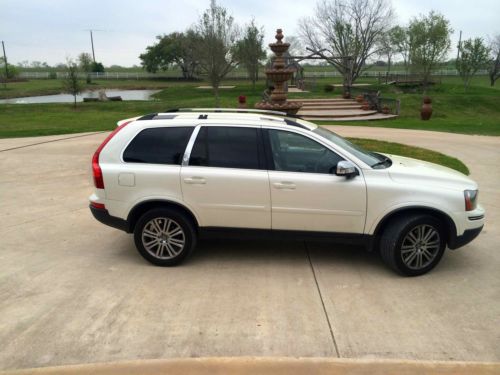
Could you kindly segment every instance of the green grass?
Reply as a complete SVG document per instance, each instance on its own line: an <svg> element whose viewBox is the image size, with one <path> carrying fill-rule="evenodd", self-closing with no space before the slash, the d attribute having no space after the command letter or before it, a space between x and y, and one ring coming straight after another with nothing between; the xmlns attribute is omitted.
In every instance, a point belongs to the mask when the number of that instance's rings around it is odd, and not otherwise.
<svg viewBox="0 0 500 375"><path fill-rule="evenodd" d="M70 104L44 104L0 105L0 137L14 137L59 134L112 129L118 120L128 117L178 107L213 107L215 103L212 91L199 89L200 82L191 83L170 81L155 81L112 80L108 81L96 81L91 88L164 88L155 96L157 101L145 102L131 101L95 103L79 103L75 111ZM487 76L474 78L468 94L464 93L460 79L457 77L443 78L443 83L430 88L427 93L433 100L433 115L430 121L421 121L419 114L423 94L421 92L405 93L393 86L377 85L375 79L361 79L360 82L374 82L373 88L380 89L383 97L396 98L401 99L401 116L395 119L376 121L338 122L333 123L321 122L321 124L399 128L429 130L467 134L500 135L500 84L493 88L489 87ZM237 85L234 89L220 90L222 107L236 107L238 95L246 95L250 109L261 99L261 94L265 87L264 82L260 81L254 90L247 81L227 81L223 85ZM0 88L0 97L12 95L21 96L60 92L60 80L34 80L29 82L9 83L7 90ZM331 79L317 79L310 93L290 94L290 98L338 97L339 92L328 93L324 91L324 86L338 81Z"/></svg>
<svg viewBox="0 0 500 375"><path fill-rule="evenodd" d="M438 152L423 148L410 146L398 143L389 142L370 139L353 138L349 138L350 141L368 150L389 154L409 157L426 161L445 166L458 171L469 176L469 170L465 164L460 160Z"/></svg>

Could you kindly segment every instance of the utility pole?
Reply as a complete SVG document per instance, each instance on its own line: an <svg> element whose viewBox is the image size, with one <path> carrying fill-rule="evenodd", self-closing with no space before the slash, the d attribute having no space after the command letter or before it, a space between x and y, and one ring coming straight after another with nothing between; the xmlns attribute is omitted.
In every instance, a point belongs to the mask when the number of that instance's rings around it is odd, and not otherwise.
<svg viewBox="0 0 500 375"><path fill-rule="evenodd" d="M6 54L5 50L4 41L2 41L2 45L4 58L5 70L5 76L4 87L6 88L8 76L8 66Z"/></svg>
<svg viewBox="0 0 500 375"><path fill-rule="evenodd" d="M456 60L458 61L460 53L461 43L462 35L462 31L460 31L459 38L457 53L457 57Z"/></svg>
<svg viewBox="0 0 500 375"><path fill-rule="evenodd" d="M93 37L92 30L90 30L90 35L91 41L92 51L93 61L95 64L95 57L94 48Z"/></svg>

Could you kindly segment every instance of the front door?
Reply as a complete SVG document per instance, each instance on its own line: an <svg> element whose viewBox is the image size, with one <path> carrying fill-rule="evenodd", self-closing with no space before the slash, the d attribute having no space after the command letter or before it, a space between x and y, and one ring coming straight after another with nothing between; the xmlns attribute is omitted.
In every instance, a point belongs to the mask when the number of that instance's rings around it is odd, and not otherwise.
<svg viewBox="0 0 500 375"><path fill-rule="evenodd" d="M274 169L269 171L272 208L272 229L346 233L363 233L366 213L366 186L362 174L353 178L348 179L333 174L334 169L339 161L344 159L337 154L318 142L303 135L290 131L268 129L268 138Z"/></svg>

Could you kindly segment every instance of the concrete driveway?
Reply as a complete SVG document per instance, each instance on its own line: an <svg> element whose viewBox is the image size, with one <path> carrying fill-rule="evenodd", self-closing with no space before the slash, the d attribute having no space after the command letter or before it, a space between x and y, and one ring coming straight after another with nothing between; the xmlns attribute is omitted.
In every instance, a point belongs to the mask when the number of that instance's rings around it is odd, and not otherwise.
<svg viewBox="0 0 500 375"><path fill-rule="evenodd" d="M500 137L486 137L391 129L334 126L341 135L390 140L434 149L460 158L468 165L481 188L480 200L487 210L487 225L479 238L461 250L447 252L440 265L430 274L416 278L402 278L389 271L374 254L343 246L297 242L229 241L224 240L203 242L192 258L181 267L164 269L151 266L136 253L131 235L104 226L93 219L87 207L87 198L91 191L90 157L106 133L0 140L0 343L0 370L82 363L156 358L238 356L264 356L421 359L434 360L500 361Z"/></svg>

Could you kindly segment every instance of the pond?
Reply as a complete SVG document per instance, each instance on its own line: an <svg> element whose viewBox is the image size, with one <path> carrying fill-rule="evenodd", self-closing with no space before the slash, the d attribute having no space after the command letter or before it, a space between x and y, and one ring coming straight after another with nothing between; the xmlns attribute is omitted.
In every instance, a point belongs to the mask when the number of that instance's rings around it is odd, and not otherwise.
<svg viewBox="0 0 500 375"><path fill-rule="evenodd" d="M70 103L74 101L73 96L68 94L58 94L54 95L35 96L6 99L0 100L0 104L23 104L46 103ZM140 101L152 100L151 96L161 90L105 90L107 97L117 96L121 96L123 100L142 100ZM83 97L94 98L99 98L99 91L89 91L77 96L77 102L83 102Z"/></svg>

